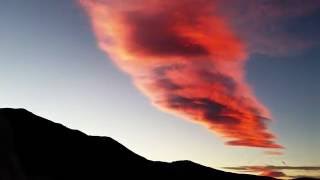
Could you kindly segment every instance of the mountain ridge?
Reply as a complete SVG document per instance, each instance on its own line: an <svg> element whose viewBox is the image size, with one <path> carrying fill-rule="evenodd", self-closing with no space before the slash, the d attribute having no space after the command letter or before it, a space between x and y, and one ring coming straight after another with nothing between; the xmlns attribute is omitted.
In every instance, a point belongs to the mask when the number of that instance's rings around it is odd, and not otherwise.
<svg viewBox="0 0 320 180"><path fill-rule="evenodd" d="M24 109L1 108L0 111L0 147L7 147L0 150L0 179L17 180L50 179L101 179L126 178L128 175L130 178L151 179L187 178L196 179L252 179L270 180L275 178L251 175L231 173L218 170L198 164L188 160L170 162L152 161L145 158L135 153L110 137L98 136L90 136L78 130L70 129L61 124L53 122L32 113Z"/></svg>

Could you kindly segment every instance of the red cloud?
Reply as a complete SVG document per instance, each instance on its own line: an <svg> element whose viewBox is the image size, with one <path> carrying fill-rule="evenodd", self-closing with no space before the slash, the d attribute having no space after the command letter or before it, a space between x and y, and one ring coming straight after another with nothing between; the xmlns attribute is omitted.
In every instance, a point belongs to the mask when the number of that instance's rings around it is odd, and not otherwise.
<svg viewBox="0 0 320 180"><path fill-rule="evenodd" d="M284 173L276 169L274 169L274 166L241 166L237 167L226 167L224 168L229 169L243 172L256 173L262 176L267 176L276 178L281 177L286 177L288 176Z"/></svg>
<svg viewBox="0 0 320 180"><path fill-rule="evenodd" d="M219 7L215 0L172 0L168 1L160 0L81 0L81 5L89 15L101 49L110 56L113 61L125 72L131 76L135 84L152 102L155 106L162 110L203 125L213 132L226 139L228 145L270 148L281 148L282 146L274 142L274 135L267 130L266 123L272 118L266 107L259 102L246 82L245 77L244 67L248 54L247 44L237 34L231 27L229 20L217 12Z"/></svg>
<svg viewBox="0 0 320 180"><path fill-rule="evenodd" d="M267 170L263 172L259 175L263 176L276 177L274 178L279 177L285 177L286 176L283 172L277 171L269 171Z"/></svg>

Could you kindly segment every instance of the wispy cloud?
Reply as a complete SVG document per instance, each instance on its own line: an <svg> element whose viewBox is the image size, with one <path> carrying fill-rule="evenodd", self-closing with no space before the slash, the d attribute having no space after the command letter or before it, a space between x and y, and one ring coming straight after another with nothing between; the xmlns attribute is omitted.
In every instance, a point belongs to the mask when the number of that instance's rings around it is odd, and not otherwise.
<svg viewBox="0 0 320 180"><path fill-rule="evenodd" d="M278 170L303 170L320 171L320 166L240 166L236 167L223 167L227 169L240 170L247 170L251 168L258 167L264 167L269 169Z"/></svg>
<svg viewBox="0 0 320 180"><path fill-rule="evenodd" d="M261 175L275 177L287 177L294 178L310 176L310 172L315 173L313 172L317 172L320 173L320 166L239 166L235 167L222 167L225 169L233 170L243 172L253 173L257 173ZM309 172L300 175L296 175L292 176L288 174L288 175L283 172L284 171L289 171L287 170L303 171L307 171Z"/></svg>

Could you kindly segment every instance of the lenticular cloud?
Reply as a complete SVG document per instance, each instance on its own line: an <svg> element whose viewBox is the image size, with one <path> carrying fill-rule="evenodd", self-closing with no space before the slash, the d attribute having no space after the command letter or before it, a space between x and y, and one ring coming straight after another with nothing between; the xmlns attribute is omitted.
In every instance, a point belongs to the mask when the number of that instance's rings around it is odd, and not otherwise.
<svg viewBox="0 0 320 180"><path fill-rule="evenodd" d="M220 15L216 1L211 0L99 0L81 0L80 3L89 16L100 47L114 62L120 69L130 75L137 88L152 101L155 106L164 111L202 125L225 140L227 145L269 148L282 148L274 140L274 135L267 129L266 124L271 118L267 108L257 100L245 79L245 71L244 67L248 54L247 47L243 40L238 37L236 32L230 25L228 19Z"/></svg>

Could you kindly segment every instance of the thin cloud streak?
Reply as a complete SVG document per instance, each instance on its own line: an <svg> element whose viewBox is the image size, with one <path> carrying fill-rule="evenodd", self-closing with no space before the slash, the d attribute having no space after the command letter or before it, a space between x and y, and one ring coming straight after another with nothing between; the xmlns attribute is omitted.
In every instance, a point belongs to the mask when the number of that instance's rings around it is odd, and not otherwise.
<svg viewBox="0 0 320 180"><path fill-rule="evenodd" d="M278 178L276 177L287 178L297 178L310 176L309 174L315 173L320 173L320 166L239 166L235 167L224 167L222 168L227 169L242 172L253 173L257 173L260 175L273 177ZM290 176L290 175L283 172L283 171L287 172L288 171L304 171L304 173L302 173L307 175L300 175Z"/></svg>

